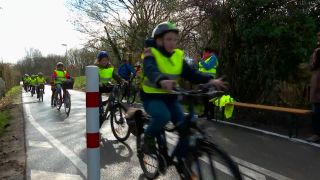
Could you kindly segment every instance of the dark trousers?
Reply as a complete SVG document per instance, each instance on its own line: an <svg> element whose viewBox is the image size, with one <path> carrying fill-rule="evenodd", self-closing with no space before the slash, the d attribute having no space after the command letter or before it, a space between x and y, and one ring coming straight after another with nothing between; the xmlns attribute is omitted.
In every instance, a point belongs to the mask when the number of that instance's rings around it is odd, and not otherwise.
<svg viewBox="0 0 320 180"><path fill-rule="evenodd" d="M208 101L212 98L208 97L204 97L203 99L204 109L203 115L204 115L208 118L214 118L214 107L215 107L213 103Z"/></svg>
<svg viewBox="0 0 320 180"><path fill-rule="evenodd" d="M313 103L312 106L312 113L313 111L312 118L312 124L314 133L320 136L320 103Z"/></svg>

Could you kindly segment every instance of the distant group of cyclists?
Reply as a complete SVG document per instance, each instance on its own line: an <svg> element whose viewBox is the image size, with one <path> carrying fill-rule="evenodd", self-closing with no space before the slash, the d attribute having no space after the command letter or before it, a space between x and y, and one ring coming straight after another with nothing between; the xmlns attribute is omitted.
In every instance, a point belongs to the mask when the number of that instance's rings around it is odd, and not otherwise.
<svg viewBox="0 0 320 180"><path fill-rule="evenodd" d="M39 74L30 74L32 75L26 74L24 75L22 81L23 81L24 89L27 92L31 92L31 95L37 94L37 98L39 98L39 94L40 90L44 90L45 85L46 81L46 79L44 77L42 72L37 73Z"/></svg>

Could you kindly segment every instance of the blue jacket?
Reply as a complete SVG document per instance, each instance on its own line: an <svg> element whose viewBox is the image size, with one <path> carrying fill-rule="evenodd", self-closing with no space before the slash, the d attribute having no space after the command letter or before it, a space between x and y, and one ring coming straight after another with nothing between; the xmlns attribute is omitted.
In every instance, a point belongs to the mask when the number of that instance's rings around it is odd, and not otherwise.
<svg viewBox="0 0 320 180"><path fill-rule="evenodd" d="M213 54L210 58L210 60L206 63L205 61L201 61L200 63L203 67L204 68L207 70L211 69L215 67L217 62L217 57L214 55Z"/></svg>
<svg viewBox="0 0 320 180"><path fill-rule="evenodd" d="M147 77L151 82L157 84L159 88L160 86L159 82L162 80L166 80L170 78L160 72L158 68L154 57L152 56L148 56L144 58L143 64L143 68L144 76L148 76ZM183 68L181 76L182 78L186 79L192 83L197 84L207 83L209 80L213 79L213 77L209 75L200 72L196 69L191 68L184 60L183 67ZM144 93L141 89L141 100L153 98L158 98L162 99L165 96L168 100L168 96L172 96L173 100L176 95L166 94L150 94ZM157 48L164 56L171 57L172 54L171 54L167 52L162 48Z"/></svg>
<svg viewBox="0 0 320 180"><path fill-rule="evenodd" d="M129 80L131 73L132 73L134 77L136 74L136 73L133 67L128 63L124 64L123 64L119 67L118 72L118 73L123 79L128 80Z"/></svg>

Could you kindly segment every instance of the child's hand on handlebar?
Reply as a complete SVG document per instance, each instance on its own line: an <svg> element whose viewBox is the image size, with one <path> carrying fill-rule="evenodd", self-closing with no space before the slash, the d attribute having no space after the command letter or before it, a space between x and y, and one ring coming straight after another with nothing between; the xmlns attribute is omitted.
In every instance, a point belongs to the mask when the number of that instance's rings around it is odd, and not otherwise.
<svg viewBox="0 0 320 180"><path fill-rule="evenodd" d="M176 86L176 81L174 80L161 80L160 83L161 88L166 90L168 91L172 91Z"/></svg>
<svg viewBox="0 0 320 180"><path fill-rule="evenodd" d="M217 78L219 79L214 79L210 80L208 84L212 84L214 86L219 90L223 90L227 89L227 85L228 83L223 81L223 79L221 78Z"/></svg>

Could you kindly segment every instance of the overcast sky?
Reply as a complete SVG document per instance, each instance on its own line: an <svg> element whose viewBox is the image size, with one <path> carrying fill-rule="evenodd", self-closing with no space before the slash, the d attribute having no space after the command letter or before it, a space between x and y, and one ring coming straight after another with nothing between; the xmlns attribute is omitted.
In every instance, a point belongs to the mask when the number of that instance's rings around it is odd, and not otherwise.
<svg viewBox="0 0 320 180"><path fill-rule="evenodd" d="M85 39L84 35L74 30L74 26L67 20L70 20L68 10L66 6L66 0L0 0L0 61L9 62L14 63L25 56L25 50L31 48L39 49L44 55L51 54L59 54L63 55L67 48L60 44L67 44L68 49L77 47L80 48Z"/></svg>

